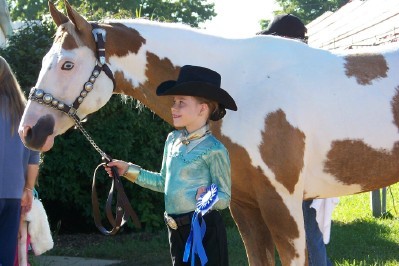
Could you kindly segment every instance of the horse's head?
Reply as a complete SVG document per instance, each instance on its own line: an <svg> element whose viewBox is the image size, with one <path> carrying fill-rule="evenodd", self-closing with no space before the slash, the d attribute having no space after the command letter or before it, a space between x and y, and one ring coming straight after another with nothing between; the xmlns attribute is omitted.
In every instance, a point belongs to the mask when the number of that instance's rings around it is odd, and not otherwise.
<svg viewBox="0 0 399 266"><path fill-rule="evenodd" d="M64 111L73 113L76 109L76 119L81 119L101 108L110 98L113 92L112 72L108 77L103 71L96 77L95 68L99 68L102 64L97 64L96 49L96 43L92 33L92 25L81 16L66 2L67 16L58 11L50 1L49 7L52 18L58 27L52 47L42 60L42 67L36 85L32 90L20 124L19 131L20 137L27 147L45 152L52 148L55 136L60 135L75 124L72 117L67 115Z"/></svg>

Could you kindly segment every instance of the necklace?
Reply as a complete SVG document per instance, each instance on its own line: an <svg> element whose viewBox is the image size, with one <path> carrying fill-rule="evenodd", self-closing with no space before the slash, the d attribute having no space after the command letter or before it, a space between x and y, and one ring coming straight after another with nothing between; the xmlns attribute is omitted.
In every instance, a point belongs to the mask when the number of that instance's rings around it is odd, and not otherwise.
<svg viewBox="0 0 399 266"><path fill-rule="evenodd" d="M183 130L183 132L180 138L181 143L185 145L188 145L191 141L199 139L211 133L208 123L206 125L195 131L189 134L187 131L188 130Z"/></svg>

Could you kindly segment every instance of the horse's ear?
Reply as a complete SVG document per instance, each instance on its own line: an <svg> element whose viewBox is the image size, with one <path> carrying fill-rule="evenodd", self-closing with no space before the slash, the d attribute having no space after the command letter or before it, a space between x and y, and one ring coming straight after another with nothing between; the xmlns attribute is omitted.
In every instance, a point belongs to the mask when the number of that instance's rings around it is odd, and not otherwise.
<svg viewBox="0 0 399 266"><path fill-rule="evenodd" d="M85 18L84 18L77 12L73 9L67 0L65 0L65 4L67 11L67 13L69 18L75 26L77 31L82 31L82 30L87 28L91 26L90 25Z"/></svg>
<svg viewBox="0 0 399 266"><path fill-rule="evenodd" d="M61 26L60 25L65 23L69 21L68 17L66 16L57 9L54 4L50 1L48 1L49 10L54 22L55 22L57 26Z"/></svg>

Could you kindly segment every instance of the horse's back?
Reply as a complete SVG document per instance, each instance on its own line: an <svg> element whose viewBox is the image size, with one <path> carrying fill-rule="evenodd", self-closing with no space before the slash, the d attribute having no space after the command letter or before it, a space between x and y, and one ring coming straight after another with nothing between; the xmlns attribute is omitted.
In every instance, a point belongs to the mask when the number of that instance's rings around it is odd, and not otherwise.
<svg viewBox="0 0 399 266"><path fill-rule="evenodd" d="M347 177L339 172L344 170L331 169L331 164L338 163L337 154L365 153L368 147L376 154L381 154L381 150L390 151L398 138L398 128L397 115L399 77L398 54L397 49L389 52L379 50L357 53L349 52L333 53L329 51L313 48L299 41L272 36L258 36L240 39L218 37L187 28L175 28L169 25L151 25L136 26L145 41L145 49L163 59L168 59L174 67L188 64L205 66L219 72L222 77L222 88L228 91L237 102L238 112L227 114L221 126L221 133L248 153L252 166L261 170L271 181L273 185L279 186L279 172L286 172L281 165L277 171L272 161L284 162L301 161L295 167L301 169L298 173L296 189L309 182L315 182L314 188L308 190L308 194L314 196L317 191L322 196L330 196L340 190L344 194L362 190L358 180L347 182ZM159 43L163 37L171 38L175 42ZM291 143L296 152L287 148ZM270 158L279 153L281 158ZM360 158L359 163L365 163L365 158ZM292 191L292 187L286 187L287 191ZM360 167L363 172L369 169Z"/></svg>
<svg viewBox="0 0 399 266"><path fill-rule="evenodd" d="M262 156L260 146L266 141L264 132L268 130L268 118L279 113L282 120L304 134L303 167L301 173L306 187L314 187L308 190L309 197L319 196L324 197L339 194L343 195L362 190L357 181L345 184L344 176L337 178L335 172L327 170L326 163L339 146L350 154L362 153L368 147L378 155L383 150L389 153L398 140L399 78L398 51L365 53L357 54L343 53L337 54L291 42L282 42L286 47L281 51L274 49L268 54L263 51L257 54L258 58L253 60L259 63L236 68L233 75L223 75L227 89L233 87L232 95L237 100L238 114L231 114L223 123L224 132L229 135L233 141L247 148L253 165L262 169L269 178L273 179L277 176ZM287 145L287 135L274 139L282 146ZM365 154L359 154L359 168L364 158ZM240 132L233 133L236 125L240 125ZM350 143L357 141L361 143L356 147ZM294 48L290 52L289 47ZM267 45L264 50L268 51Z"/></svg>

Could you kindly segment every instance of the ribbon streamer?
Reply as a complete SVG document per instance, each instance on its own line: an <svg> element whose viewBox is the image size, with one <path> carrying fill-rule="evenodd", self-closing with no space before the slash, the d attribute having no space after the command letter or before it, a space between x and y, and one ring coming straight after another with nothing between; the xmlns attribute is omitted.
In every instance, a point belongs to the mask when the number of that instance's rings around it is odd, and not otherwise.
<svg viewBox="0 0 399 266"><path fill-rule="evenodd" d="M196 210L193 215L191 228L190 233L188 239L186 243L183 259L184 262L188 262L190 255L190 249L191 251L191 265L195 265L195 254L198 254L202 266L206 264L208 260L206 254L205 250L203 246L202 241L206 231L206 224L203 218L201 213ZM201 220L201 223L198 221Z"/></svg>
<svg viewBox="0 0 399 266"><path fill-rule="evenodd" d="M191 229L185 247L183 258L183 262L188 262L191 252L191 265L194 266L195 264L195 255L197 254L200 260L202 266L206 264L208 260L202 241L206 231L206 225L205 221L203 217L206 213L218 200L218 189L216 185L212 184L202 196L198 199L197 206L192 218Z"/></svg>

